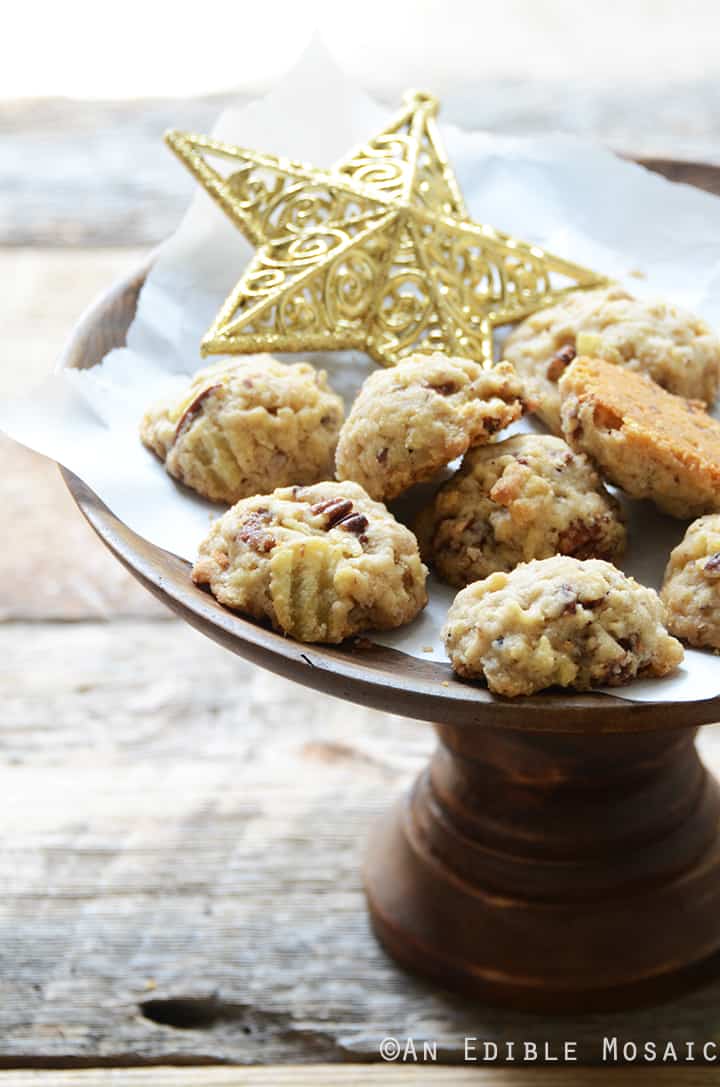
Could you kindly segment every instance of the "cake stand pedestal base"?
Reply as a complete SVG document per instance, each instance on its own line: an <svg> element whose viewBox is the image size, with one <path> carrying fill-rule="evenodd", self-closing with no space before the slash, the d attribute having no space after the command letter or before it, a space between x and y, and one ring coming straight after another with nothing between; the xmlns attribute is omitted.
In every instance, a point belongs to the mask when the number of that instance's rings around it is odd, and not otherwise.
<svg viewBox="0 0 720 1087"><path fill-rule="evenodd" d="M635 733L570 734L436 725L440 742L433 758L409 794L380 823L371 838L364 880L374 929L388 952L406 968L491 1003L544 1012L575 1012L628 1007L663 1000L720 973L720 789L698 758L694 729Z"/></svg>

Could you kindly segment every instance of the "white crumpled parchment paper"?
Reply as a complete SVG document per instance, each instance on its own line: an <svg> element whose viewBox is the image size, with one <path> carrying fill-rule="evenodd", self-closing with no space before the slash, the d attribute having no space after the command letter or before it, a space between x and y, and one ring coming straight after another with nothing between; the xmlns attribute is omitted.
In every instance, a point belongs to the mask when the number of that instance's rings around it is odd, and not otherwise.
<svg viewBox="0 0 720 1087"><path fill-rule="evenodd" d="M242 272L252 250L237 229L200 188L178 231L162 246L142 292L125 349L113 351L92 371L59 371L23 398L0 405L0 425L11 437L68 467L88 484L125 524L157 545L191 561L218 508L173 483L156 458L141 446L136 433L139 419L150 402L181 386L203 364L197 345L216 312ZM482 102L478 102L476 131L440 124L443 138L473 217L617 279L639 296L659 295L695 310L717 328L720 324L720 199L686 186L673 184L594 145L556 134L540 139L505 139L482 132ZM266 97L242 109L226 111L214 130L220 139L328 166L385 124L393 112L377 105L345 78L319 46L313 44L293 71ZM659 587L669 551L681 539L686 524L660 515L648 503L628 503L630 547L621 566L644 583ZM701 699L720 694L720 663L712 654L688 650L683 667L671 678L638 682L619 691L628 700ZM375 639L423 659L446 659L439 633L454 591L432 579L430 605L412 625ZM328 370L333 386L349 400L374 364L357 352L315 355L312 361Z"/></svg>

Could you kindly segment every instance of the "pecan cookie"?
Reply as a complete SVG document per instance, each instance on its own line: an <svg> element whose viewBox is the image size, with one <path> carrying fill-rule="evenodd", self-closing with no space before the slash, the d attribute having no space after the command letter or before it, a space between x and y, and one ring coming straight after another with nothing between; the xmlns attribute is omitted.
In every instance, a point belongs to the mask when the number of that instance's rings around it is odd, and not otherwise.
<svg viewBox="0 0 720 1087"><path fill-rule="evenodd" d="M560 380L561 416L564 433L570 445L592 457L605 477L634 497L651 499L660 509L676 517L687 518L720 510L720 422L708 415L699 402L685 400L666 392L646 376L622 371L617 367L598 359L578 358L571 365Z"/></svg>
<svg viewBox="0 0 720 1087"><path fill-rule="evenodd" d="M518 565L511 573L496 573L461 590L451 607L443 634L453 668L460 676L484 679L492 692L508 697L524 696L554 685L584 690L599 686L619 686L641 676L663 676L674 670L683 659L682 645L664 629L664 608L657 594L602 560L579 560L564 555Z"/></svg>
<svg viewBox="0 0 720 1087"><path fill-rule="evenodd" d="M192 575L197 584L208 585L219 602L257 618L268 618L274 627L302 641L334 643L371 629L392 629L411 621L428 601L425 586L427 570L422 564L414 535L355 483L322 482L311 486L286 488L240 501L215 523L201 547Z"/></svg>
<svg viewBox="0 0 720 1087"><path fill-rule="evenodd" d="M674 635L693 646L720 650L720 515L707 515L690 524L683 541L672 551L666 570L661 596L668 614L668 628Z"/></svg>
<svg viewBox="0 0 720 1087"><path fill-rule="evenodd" d="M423 556L449 584L461 586L497 571L508 571L523 561L546 558L558 553L582 558L614 558L623 552L626 536L618 502L606 490L587 456L573 452L563 440L549 435L523 434L468 452L458 473L442 486L431 505L421 513L416 526Z"/></svg>
<svg viewBox="0 0 720 1087"><path fill-rule="evenodd" d="M183 398L158 404L145 413L139 432L143 443L163 459L168 473L209 499L231 503L243 497L292 483L303 484L319 481L331 474L336 441L344 416L342 400L329 388L325 373L307 364L286 365L266 355L211 366L196 374Z"/></svg>
<svg viewBox="0 0 720 1087"><path fill-rule="evenodd" d="M361 484L374 499L390 500L414 484L430 478L439 470L470 447L488 442L493 435L520 417L524 410L521 385L510 364L501 364L491 369L484 369L470 360L437 355L414 356L392 368L375 372L365 382L341 431L336 454L336 475L338 479L351 479Z"/></svg>
<svg viewBox="0 0 720 1087"><path fill-rule="evenodd" d="M573 292L557 305L532 314L513 331L505 342L504 357L513 363L538 414L553 432L560 434L560 398L557 383L565 369L576 355L591 355L636 372L645 373L665 389L680 396L703 400L709 407L715 401L720 381L720 341L700 318L666 302L636 300L620 286L609 286L598 290Z"/></svg>

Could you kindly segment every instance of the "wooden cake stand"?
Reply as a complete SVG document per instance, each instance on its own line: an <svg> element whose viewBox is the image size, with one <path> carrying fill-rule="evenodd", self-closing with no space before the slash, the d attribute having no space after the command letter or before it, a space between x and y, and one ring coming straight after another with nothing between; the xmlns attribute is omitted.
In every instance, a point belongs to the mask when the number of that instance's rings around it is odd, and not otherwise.
<svg viewBox="0 0 720 1087"><path fill-rule="evenodd" d="M64 478L84 516L118 559L154 594L196 628L233 651L281 675L345 699L436 724L439 743L435 755L407 797L397 803L373 832L364 871L371 920L382 944L405 967L488 1001L547 1012L619 1007L661 1000L720 972L720 788L699 760L694 741L697 727L720 718L720 698L691 702L631 702L618 695L549 693L512 701L496 699L486 689L454 679L449 665L414 659L388 648L321 647L299 644L226 610L190 581L188 564L134 534L76 477L64 470ZM88 368L124 341L146 270L106 294L80 321L64 354L62 366ZM718 169L689 166L692 181L719 190ZM676 164L665 164L664 173L683 169Z"/></svg>

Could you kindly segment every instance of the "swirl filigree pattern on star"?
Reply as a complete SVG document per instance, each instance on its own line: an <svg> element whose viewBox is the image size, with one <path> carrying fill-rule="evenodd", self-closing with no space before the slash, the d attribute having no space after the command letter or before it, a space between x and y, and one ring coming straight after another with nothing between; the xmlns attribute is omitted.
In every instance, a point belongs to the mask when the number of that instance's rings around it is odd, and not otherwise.
<svg viewBox="0 0 720 1087"><path fill-rule="evenodd" d="M605 281L594 273L470 219L459 187L442 146L435 120L439 103L428 94L410 93L403 111L388 127L328 171L202 137L173 132L166 137L171 147L258 249L202 343L205 354L249 353L261 350L281 351L363 349L382 364L389 365L414 352L460 355L488 363L493 360L493 328L517 320L576 289L596 286Z"/></svg>

